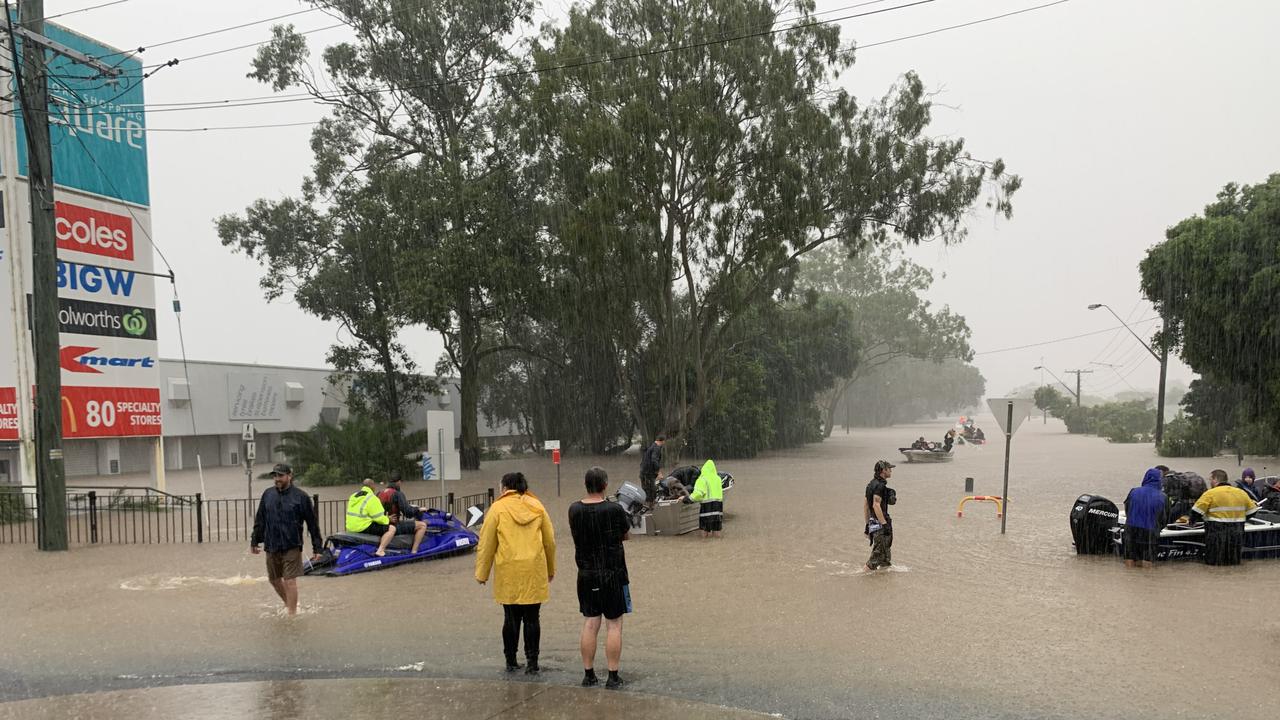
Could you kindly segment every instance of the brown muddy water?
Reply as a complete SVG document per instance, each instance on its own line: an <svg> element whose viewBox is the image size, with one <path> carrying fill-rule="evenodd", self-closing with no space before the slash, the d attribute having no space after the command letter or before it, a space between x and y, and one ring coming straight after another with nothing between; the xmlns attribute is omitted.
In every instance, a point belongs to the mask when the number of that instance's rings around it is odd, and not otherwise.
<svg viewBox="0 0 1280 720"><path fill-rule="evenodd" d="M1268 678L1280 660L1280 562L1261 561L1230 569L1180 563L1127 572L1118 560L1074 555L1067 516L1079 493L1096 492L1119 502L1156 458L1148 445L1126 446L1066 434L1060 424L1025 423L1013 442L1008 534L1001 537L993 506L972 503L956 518L965 475L976 478L976 494L1000 493L1003 440L983 448L959 447L953 464L897 466L891 485L896 486L894 572L859 573L870 549L861 533L861 497L873 464L920 435L940 439L943 423L837 434L827 442L754 460L720 462L739 482L726 496L726 537L638 537L627 545L635 613L625 621L623 671L635 691L801 718L1182 717L1272 718ZM473 578L470 555L344 578L304 578L300 584L302 615L282 618L259 559L237 544L194 546L96 547L43 555L28 548L0 547L0 607L7 618L0 647L0 700L125 688L248 680L389 676L501 680L500 610ZM494 462L449 489L469 493L496 483L504 471L523 469L557 524L559 574L543 612L542 684L574 685L580 677L572 547L565 515L592 460L568 457L563 468L564 497L556 498L554 469L544 460ZM636 477L637 458L598 459L611 472L611 486ZM1169 462L1205 474L1216 466L1238 475L1234 457ZM987 417L983 427L996 439L996 423ZM1275 460L1249 459L1259 470ZM413 496L433 491L411 486Z"/></svg>

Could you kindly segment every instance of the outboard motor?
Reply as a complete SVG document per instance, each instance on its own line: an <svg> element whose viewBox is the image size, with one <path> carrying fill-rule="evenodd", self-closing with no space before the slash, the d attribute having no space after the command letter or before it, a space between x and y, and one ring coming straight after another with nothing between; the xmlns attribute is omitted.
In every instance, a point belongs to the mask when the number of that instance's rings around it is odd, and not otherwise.
<svg viewBox="0 0 1280 720"><path fill-rule="evenodd" d="M1070 523L1073 540L1078 554L1087 555L1099 555L1113 553L1112 531L1118 524L1119 510L1113 502L1103 497L1085 494L1077 499L1070 515Z"/></svg>
<svg viewBox="0 0 1280 720"><path fill-rule="evenodd" d="M631 520L633 527L638 523L638 519L645 509L646 494L642 489L631 483L625 482L618 490L615 500L624 510Z"/></svg>

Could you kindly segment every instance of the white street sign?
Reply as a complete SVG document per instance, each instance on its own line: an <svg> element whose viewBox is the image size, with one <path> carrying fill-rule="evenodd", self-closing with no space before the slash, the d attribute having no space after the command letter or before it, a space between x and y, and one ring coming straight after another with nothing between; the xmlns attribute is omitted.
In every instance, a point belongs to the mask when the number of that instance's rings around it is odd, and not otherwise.
<svg viewBox="0 0 1280 720"><path fill-rule="evenodd" d="M1022 423L1035 409L1034 400L1026 398L989 398L987 402L999 425L1002 432L1013 435ZM1008 407L1011 402L1013 404L1012 427L1006 427L1008 420Z"/></svg>
<svg viewBox="0 0 1280 720"><path fill-rule="evenodd" d="M245 449L245 457L247 461L251 462L256 460L256 441L247 441Z"/></svg>
<svg viewBox="0 0 1280 720"><path fill-rule="evenodd" d="M253 423L243 423L242 428L242 439L245 441L253 441L255 437L255 428Z"/></svg>
<svg viewBox="0 0 1280 720"><path fill-rule="evenodd" d="M544 443L544 450L556 450L561 449L561 444L559 440L545 440Z"/></svg>

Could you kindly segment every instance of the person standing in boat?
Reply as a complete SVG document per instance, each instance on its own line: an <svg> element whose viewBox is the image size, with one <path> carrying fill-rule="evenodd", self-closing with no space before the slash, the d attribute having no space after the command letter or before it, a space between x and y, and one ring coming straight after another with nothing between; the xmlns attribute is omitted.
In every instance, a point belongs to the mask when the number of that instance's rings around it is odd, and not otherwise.
<svg viewBox="0 0 1280 720"><path fill-rule="evenodd" d="M1134 567L1139 563L1144 567L1152 567L1158 545L1160 531L1164 526L1169 503L1168 498L1161 490L1163 474L1159 469L1151 468L1146 471L1140 486L1130 490L1124 502L1126 517L1123 544L1126 567Z"/></svg>
<svg viewBox="0 0 1280 720"><path fill-rule="evenodd" d="M956 433L953 427L952 429L948 430L944 437L943 444L943 452L951 452Z"/></svg>
<svg viewBox="0 0 1280 720"><path fill-rule="evenodd" d="M864 532L870 540L872 552L864 568L865 573L891 566L891 549L893 538L892 521L887 508L896 501L896 493L888 487L888 481L895 466L886 460L880 460L875 464L873 478L866 487L864 503L864 518L866 525Z"/></svg>
<svg viewBox="0 0 1280 720"><path fill-rule="evenodd" d="M1231 485L1224 470L1216 469L1211 472L1210 479L1213 487L1200 496L1192 510L1193 515L1203 519L1205 531L1205 563L1211 565L1236 565L1240 563L1242 555L1245 523L1248 517L1258 510L1257 503L1244 491Z"/></svg>

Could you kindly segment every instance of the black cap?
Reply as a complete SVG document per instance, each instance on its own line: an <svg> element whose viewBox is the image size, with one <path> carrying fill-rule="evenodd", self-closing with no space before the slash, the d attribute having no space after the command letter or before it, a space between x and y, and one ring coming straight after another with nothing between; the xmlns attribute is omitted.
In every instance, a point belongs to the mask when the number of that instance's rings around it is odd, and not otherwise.
<svg viewBox="0 0 1280 720"><path fill-rule="evenodd" d="M290 465L283 463L277 463L268 474L269 476L282 475L291 475L293 472Z"/></svg>
<svg viewBox="0 0 1280 720"><path fill-rule="evenodd" d="M392 470L389 475L389 482L394 483L402 481L402 475L401 471L397 469L398 470Z"/></svg>
<svg viewBox="0 0 1280 720"><path fill-rule="evenodd" d="M881 460L876 462L874 469L877 473L883 470L892 468L897 467L886 460Z"/></svg>

